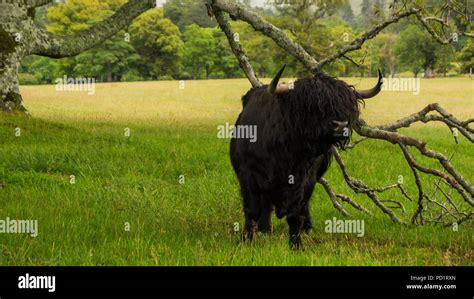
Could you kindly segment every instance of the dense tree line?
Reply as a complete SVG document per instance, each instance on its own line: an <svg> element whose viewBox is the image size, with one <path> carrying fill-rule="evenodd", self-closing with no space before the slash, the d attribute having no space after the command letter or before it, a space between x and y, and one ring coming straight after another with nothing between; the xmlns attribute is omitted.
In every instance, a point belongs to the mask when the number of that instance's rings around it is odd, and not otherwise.
<svg viewBox="0 0 474 299"><path fill-rule="evenodd" d="M150 10L135 20L130 26L98 47L71 58L55 60L49 58L32 56L22 64L20 78L23 83L54 83L55 79L66 75L72 77L93 77L102 82L148 80L227 78L244 77L229 47L225 36L220 30L213 19L209 18L205 7L200 1L188 0L168 0L164 7ZM454 45L442 46L432 40L428 33L413 22L405 20L376 37L346 59L337 61L324 69L333 75L342 76L368 76L376 73L378 67L388 74L394 75L407 70L416 76L422 73L426 75L469 72L474 63L474 44L461 36ZM347 0L310 0L291 2L280 1L271 8L256 8L258 12L291 35L316 58L329 55L371 26L384 20L390 7L384 0L362 1L360 14L356 17ZM54 34L68 35L93 25L111 14L126 1L122 0L70 0L37 11L36 22ZM255 32L248 24L241 22L231 22L233 27L259 77L268 77L274 74L284 62L288 65L288 74L299 75L304 73L304 67L287 55L268 38Z"/></svg>

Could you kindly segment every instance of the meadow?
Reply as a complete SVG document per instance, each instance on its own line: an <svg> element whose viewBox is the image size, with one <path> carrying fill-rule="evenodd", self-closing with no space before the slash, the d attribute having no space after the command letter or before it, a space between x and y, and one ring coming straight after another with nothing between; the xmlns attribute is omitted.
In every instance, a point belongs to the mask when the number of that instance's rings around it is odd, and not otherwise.
<svg viewBox="0 0 474 299"><path fill-rule="evenodd" d="M363 219L365 223L365 237L358 237L354 234L329 234L324 231L324 221L331 218L345 219L332 205L321 185L317 186L312 198L313 232L303 237L304 251L289 250L286 220L273 219L273 234L260 235L251 243L242 243L235 229L244 227L238 183L229 161L229 139L217 139L217 126L234 123L241 109L241 96L250 88L247 79L228 80L187 81L181 90L178 81L117 83L97 84L95 95L89 95L85 92L57 92L53 86L22 86L21 91L32 117L0 114L0 219L38 219L39 233L37 237L21 234L0 234L0 265L331 265L474 265L473 235L474 229L472 222L462 223L457 231L435 225L405 226L394 224L365 197L351 193L334 163L325 176L337 192L345 193L371 210L375 216L368 216L343 204L351 214L350 219ZM463 78L421 79L420 95L415 95L410 91L382 91L378 97L367 101L362 116L371 125L384 124L420 110L429 103L438 102L448 111L463 120L474 116L474 80ZM399 175L404 175L406 188L413 197L416 190L411 173L397 146L382 142L370 140L342 154L351 174L374 186L382 186L396 182ZM449 156L453 154L452 162L469 182L474 182L473 145L461 136L457 145L447 127L431 123L417 125L402 132L426 140L429 146ZM405 217L397 212L407 222L417 203L410 202L395 191L389 191L382 197L402 200L410 213ZM365 88L374 85L375 79L346 78L347 82ZM434 188L428 177L423 177L427 188ZM431 160L421 160L429 166L435 166ZM71 174L76 180L71 185Z"/></svg>

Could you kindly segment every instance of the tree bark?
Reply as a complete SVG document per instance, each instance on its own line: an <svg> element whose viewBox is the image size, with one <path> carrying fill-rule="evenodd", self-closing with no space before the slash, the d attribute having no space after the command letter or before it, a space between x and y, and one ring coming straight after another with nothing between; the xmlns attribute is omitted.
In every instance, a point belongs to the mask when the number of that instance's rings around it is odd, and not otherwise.
<svg viewBox="0 0 474 299"><path fill-rule="evenodd" d="M27 56L33 54L55 58L68 57L74 56L94 47L111 37L131 22L143 12L154 6L155 0L130 0L115 12L115 14L101 22L85 30L79 32L74 36L56 36L36 27L34 23L34 8L51 3L51 0L27 0L25 1L0 2L0 111L26 111L19 89L18 70L23 59Z"/></svg>
<svg viewBox="0 0 474 299"><path fill-rule="evenodd" d="M0 109L6 111L21 110L25 110L22 103L22 99L19 91L18 70L21 61L25 56L29 54L28 48L28 44L31 40L30 34L33 24L31 19L27 17L28 12L26 6L20 3L16 4L10 3L0 3L0 95Z"/></svg>

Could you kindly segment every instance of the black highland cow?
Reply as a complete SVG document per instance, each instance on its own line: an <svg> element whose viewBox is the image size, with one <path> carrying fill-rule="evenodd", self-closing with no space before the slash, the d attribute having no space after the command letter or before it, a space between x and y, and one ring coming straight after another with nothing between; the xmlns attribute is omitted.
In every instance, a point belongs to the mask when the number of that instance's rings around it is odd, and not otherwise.
<svg viewBox="0 0 474 299"><path fill-rule="evenodd" d="M309 202L315 185L328 168L332 157L331 146L336 145L343 148L350 138L351 132L359 116L359 101L375 96L381 90L382 78L380 71L377 85L369 90L359 91L342 81L320 73L316 75L299 79L292 84L277 84L285 67L284 65L269 85L250 89L243 98L243 110L237 119L236 126L257 126L257 142L251 142L247 139L232 139L230 147L231 162L239 180L243 199L245 219L245 236L251 240L256 229L263 233L271 231L271 214L274 208L278 219L286 216L289 227L290 245L296 248L300 246L300 231L310 231L312 227L309 211Z"/></svg>

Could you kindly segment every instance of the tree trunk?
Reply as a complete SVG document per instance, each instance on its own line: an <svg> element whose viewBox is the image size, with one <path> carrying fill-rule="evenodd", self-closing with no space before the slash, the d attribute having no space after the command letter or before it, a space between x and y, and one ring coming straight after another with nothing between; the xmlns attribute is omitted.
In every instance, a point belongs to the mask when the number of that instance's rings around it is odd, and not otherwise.
<svg viewBox="0 0 474 299"><path fill-rule="evenodd" d="M396 64L394 60L391 60L389 63L390 78L391 77L393 78L395 76L396 70Z"/></svg>
<svg viewBox="0 0 474 299"><path fill-rule="evenodd" d="M35 8L54 2L51 0L24 0L22 1L0 1L0 111L26 111L19 89L18 72L22 59L29 55L33 54L55 58L70 57L81 53L101 43L114 35L128 24L136 17L155 5L155 0L130 0L117 10L115 14L91 27L79 32L74 36L55 36L36 27L34 23Z"/></svg>
<svg viewBox="0 0 474 299"><path fill-rule="evenodd" d="M15 110L26 111L23 105L23 101L19 89L18 71L20 64L20 58L18 57L18 53L14 53L6 54L3 52L1 53L0 72L0 110L11 111Z"/></svg>
<svg viewBox="0 0 474 299"><path fill-rule="evenodd" d="M27 9L20 4L12 4L0 3L0 94L0 110L7 111L11 111L15 110L26 111L23 105L23 101L19 89L18 71L20 66L21 61L25 56L29 54L29 48L28 46L31 41L31 35L28 34L31 30L33 23L29 18L24 19L20 18L27 15Z"/></svg>
<svg viewBox="0 0 474 299"><path fill-rule="evenodd" d="M434 76L434 75L431 65L428 65L425 69L425 77L428 78L433 78Z"/></svg>
<svg viewBox="0 0 474 299"><path fill-rule="evenodd" d="M208 64L206 66L206 80L208 80L210 75L210 68Z"/></svg>

